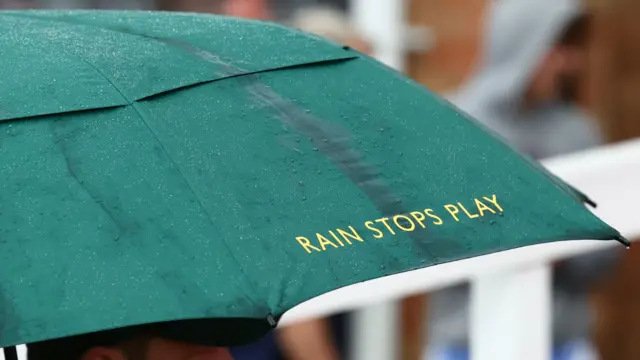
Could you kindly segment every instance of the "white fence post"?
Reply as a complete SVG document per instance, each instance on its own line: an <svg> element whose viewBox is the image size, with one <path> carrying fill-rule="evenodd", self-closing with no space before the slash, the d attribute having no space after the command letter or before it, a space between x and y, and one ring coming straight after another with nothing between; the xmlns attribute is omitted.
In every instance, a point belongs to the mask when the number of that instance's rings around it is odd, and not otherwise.
<svg viewBox="0 0 640 360"><path fill-rule="evenodd" d="M472 280L471 313L471 360L549 360L551 356L551 310L551 268L545 264L540 264L533 267L495 274L482 275Z"/></svg>
<svg viewBox="0 0 640 360"><path fill-rule="evenodd" d="M358 29L373 42L374 52L373 57L383 63L400 71L404 71L405 63L404 59L405 55L406 34L405 13L405 0L350 0L351 17Z"/></svg>
<svg viewBox="0 0 640 360"><path fill-rule="evenodd" d="M377 305L367 307L363 309L354 312L349 331L351 336L350 340L351 345L348 356L351 360L394 360L399 358L399 350L398 346L399 340L399 323L398 308L396 302L385 302Z"/></svg>
<svg viewBox="0 0 640 360"><path fill-rule="evenodd" d="M27 360L27 349L25 345L20 345L18 346L17 347L18 359L21 360ZM3 352L1 348L0 349L0 360L5 360Z"/></svg>

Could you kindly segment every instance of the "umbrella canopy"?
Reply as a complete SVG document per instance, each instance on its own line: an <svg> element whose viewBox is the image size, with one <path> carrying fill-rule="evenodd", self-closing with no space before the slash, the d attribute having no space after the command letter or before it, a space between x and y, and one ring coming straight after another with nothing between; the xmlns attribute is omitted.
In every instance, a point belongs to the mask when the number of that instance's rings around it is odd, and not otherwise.
<svg viewBox="0 0 640 360"><path fill-rule="evenodd" d="M572 239L621 239L620 234L585 209L578 193L514 151L454 107L402 75L357 52L319 38L273 24L207 15L143 12L29 11L0 13L0 165L3 175L0 193L0 347L140 324L193 319L226 319L239 326L227 327L228 345L249 341L273 327L284 312L305 300L346 285L414 269L533 244Z"/></svg>

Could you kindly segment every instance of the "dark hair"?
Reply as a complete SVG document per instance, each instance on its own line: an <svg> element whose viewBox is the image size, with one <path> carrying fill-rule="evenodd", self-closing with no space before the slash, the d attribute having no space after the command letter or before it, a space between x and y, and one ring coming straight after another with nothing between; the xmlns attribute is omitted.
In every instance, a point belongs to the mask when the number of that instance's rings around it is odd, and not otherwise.
<svg viewBox="0 0 640 360"><path fill-rule="evenodd" d="M265 319L247 318L215 318L180 320L146 324L73 336L57 339L27 344L28 360L78 360L88 350L94 347L116 347L129 354L132 359L142 358L150 339L154 337L168 339L179 342L197 344L205 346L214 346L225 347L245 345L256 341L276 327L278 318L269 316Z"/></svg>
<svg viewBox="0 0 640 360"><path fill-rule="evenodd" d="M590 32L591 18L588 14L582 14L571 21L564 30L559 39L558 42L559 45L570 46L577 46L581 47L587 44Z"/></svg>
<svg viewBox="0 0 640 360"><path fill-rule="evenodd" d="M148 343L151 337L147 335L142 327L132 327L98 332L68 337L33 343L27 345L28 353L28 360L79 360L83 354L92 348L101 346L108 347L117 347L121 349L132 359L144 359Z"/></svg>

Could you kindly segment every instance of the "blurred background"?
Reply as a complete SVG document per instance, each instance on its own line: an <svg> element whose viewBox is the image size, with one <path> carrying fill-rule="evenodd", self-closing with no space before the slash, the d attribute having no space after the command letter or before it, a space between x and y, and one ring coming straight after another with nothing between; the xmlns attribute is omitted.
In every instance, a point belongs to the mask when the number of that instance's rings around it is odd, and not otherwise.
<svg viewBox="0 0 640 360"><path fill-rule="evenodd" d="M65 8L134 9L205 12L281 22L353 47L398 69L433 91L446 96L468 90L484 62L485 49L493 46L488 24L499 20L489 17L492 0L245 0L0 0L0 9ZM554 84L556 78L538 74L557 74L559 89L563 79L572 74L574 89L563 101L577 105L595 121L599 139L591 145L640 137L640 13L640 0L587 0L582 4L585 16L578 36L569 34L566 42L555 39L541 56L549 70L542 66L530 71L531 84L541 83L532 94L542 94L555 85L543 85L546 78ZM569 293L579 300L567 300L571 309L582 303L594 314L592 322L575 331L578 339L587 342L591 351L562 358L573 360L640 360L640 247L636 247L619 254L605 254L607 261L582 259L606 275L588 279L566 276L558 291ZM406 360L465 360L465 354L452 355L455 350L465 349L465 317L441 304L465 304L464 291L456 287L401 300L398 335L400 350L396 358ZM254 345L235 350L238 359L335 360L349 358L350 336L348 330L350 314L341 314L328 319L320 319L286 328ZM551 151L562 128L549 127L542 130L534 126L523 133L523 143L543 146L540 155L531 150L532 155L539 158L572 151ZM579 72L569 64L575 58L568 55L577 43L586 52ZM363 11L363 6L378 6L383 3L382 11L393 12L398 19L394 22L387 17L376 22L376 11ZM562 320L556 312L559 322L574 321L570 318ZM523 1L528 0L501 0L500 3ZM467 109L473 114L478 104ZM581 291L566 290L580 286ZM562 262L556 269L562 273ZM578 312L575 322L583 317Z"/></svg>

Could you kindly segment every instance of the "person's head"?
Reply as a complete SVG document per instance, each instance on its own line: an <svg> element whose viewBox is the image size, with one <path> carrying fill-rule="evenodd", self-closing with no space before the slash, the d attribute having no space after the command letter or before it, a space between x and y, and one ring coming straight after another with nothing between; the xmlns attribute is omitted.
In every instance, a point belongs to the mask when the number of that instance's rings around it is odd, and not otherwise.
<svg viewBox="0 0 640 360"><path fill-rule="evenodd" d="M589 21L587 15L582 15L574 20L567 26L559 39L549 51L543 57L536 68L526 95L527 102L532 104L555 101L575 101L586 69L587 52L589 29Z"/></svg>
<svg viewBox="0 0 640 360"><path fill-rule="evenodd" d="M233 360L227 348L196 345L172 340L148 334L144 331L118 330L113 330L90 334L29 344L28 349L28 360L48 360L52 359L61 360Z"/></svg>
<svg viewBox="0 0 640 360"><path fill-rule="evenodd" d="M355 28L344 13L331 7L311 7L300 10L295 14L290 22L292 26L306 32L314 34L348 46L364 54L371 55L373 51L371 43L358 31Z"/></svg>

